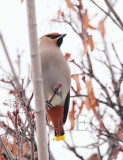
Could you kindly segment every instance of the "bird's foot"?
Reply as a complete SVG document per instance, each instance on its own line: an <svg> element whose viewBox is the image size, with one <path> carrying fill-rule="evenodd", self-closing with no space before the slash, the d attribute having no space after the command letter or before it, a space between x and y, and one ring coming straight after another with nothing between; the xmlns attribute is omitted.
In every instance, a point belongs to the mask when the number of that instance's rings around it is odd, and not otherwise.
<svg viewBox="0 0 123 160"><path fill-rule="evenodd" d="M45 107L48 111L49 110L52 108L52 105L50 101L48 100L46 101L45 102Z"/></svg>
<svg viewBox="0 0 123 160"><path fill-rule="evenodd" d="M54 94L60 96L61 97L62 96L62 92L61 91L60 92L58 88L54 88Z"/></svg>

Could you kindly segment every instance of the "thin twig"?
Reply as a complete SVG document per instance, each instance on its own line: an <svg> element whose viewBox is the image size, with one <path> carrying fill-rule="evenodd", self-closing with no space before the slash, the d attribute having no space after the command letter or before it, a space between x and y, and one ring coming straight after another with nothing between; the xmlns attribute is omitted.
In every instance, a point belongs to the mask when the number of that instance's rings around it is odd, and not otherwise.
<svg viewBox="0 0 123 160"><path fill-rule="evenodd" d="M14 77L14 79L18 89L21 88L20 84L17 77L16 73L11 60L9 54L9 53L6 46L1 32L0 33L0 39L4 50L9 64Z"/></svg>
<svg viewBox="0 0 123 160"><path fill-rule="evenodd" d="M98 5L94 0L89 0L94 4L103 12L116 24L123 32L123 29L112 16L111 14L110 16L110 13L105 11L105 10Z"/></svg>
<svg viewBox="0 0 123 160"><path fill-rule="evenodd" d="M119 23L121 26L123 31L123 23L120 17L119 16L110 3L109 0L104 0L107 5L111 11L112 12Z"/></svg>

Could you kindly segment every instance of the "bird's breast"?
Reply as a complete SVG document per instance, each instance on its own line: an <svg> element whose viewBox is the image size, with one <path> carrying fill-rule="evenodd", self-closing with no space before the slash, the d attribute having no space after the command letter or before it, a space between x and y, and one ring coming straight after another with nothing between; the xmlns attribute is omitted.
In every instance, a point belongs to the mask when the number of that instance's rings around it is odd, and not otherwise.
<svg viewBox="0 0 123 160"><path fill-rule="evenodd" d="M53 93L54 88L55 88L60 81L62 84L61 90L62 94L62 97L56 95L52 103L55 105L63 104L64 102L70 87L70 71L67 63L64 58L62 54L59 50L53 52L53 50L52 50L49 52L45 50L46 51L42 51L41 56L41 60L42 70L43 80L44 90L45 100L48 100L49 98Z"/></svg>

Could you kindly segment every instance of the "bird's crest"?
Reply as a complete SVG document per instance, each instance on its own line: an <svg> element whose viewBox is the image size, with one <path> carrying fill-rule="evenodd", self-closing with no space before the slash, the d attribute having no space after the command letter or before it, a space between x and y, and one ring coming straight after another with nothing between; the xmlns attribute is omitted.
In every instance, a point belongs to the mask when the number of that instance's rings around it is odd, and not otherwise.
<svg viewBox="0 0 123 160"><path fill-rule="evenodd" d="M52 39L58 38L58 37L62 35L56 32L51 32L53 33L49 33L41 37L39 40L44 37L48 37Z"/></svg>
<svg viewBox="0 0 123 160"><path fill-rule="evenodd" d="M58 36L62 35L56 32L51 32L53 33L46 34L45 36L50 35Z"/></svg>

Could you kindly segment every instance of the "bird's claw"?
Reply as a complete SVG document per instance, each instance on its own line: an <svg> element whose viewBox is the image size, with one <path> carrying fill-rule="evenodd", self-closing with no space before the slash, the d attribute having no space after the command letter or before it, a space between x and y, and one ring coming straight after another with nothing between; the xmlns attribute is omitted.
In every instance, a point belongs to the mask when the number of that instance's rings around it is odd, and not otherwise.
<svg viewBox="0 0 123 160"><path fill-rule="evenodd" d="M48 111L49 110L52 108L52 105L50 101L48 100L46 101L45 102L45 107Z"/></svg>
<svg viewBox="0 0 123 160"><path fill-rule="evenodd" d="M61 97L62 96L62 92L61 91L60 92L58 88L54 88L54 94L60 96Z"/></svg>

